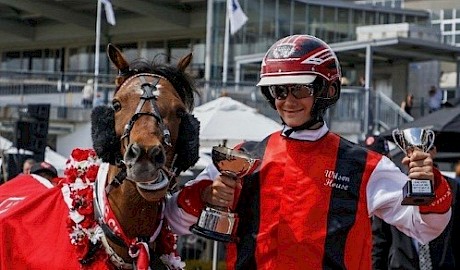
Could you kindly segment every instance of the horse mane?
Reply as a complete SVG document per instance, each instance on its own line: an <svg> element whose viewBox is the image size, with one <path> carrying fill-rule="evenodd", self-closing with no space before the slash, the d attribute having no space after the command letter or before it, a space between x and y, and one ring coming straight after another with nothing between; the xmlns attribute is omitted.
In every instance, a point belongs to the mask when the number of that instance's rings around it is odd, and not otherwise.
<svg viewBox="0 0 460 270"><path fill-rule="evenodd" d="M195 84L191 76L177 68L176 66L159 62L154 60L153 61L149 61L145 59L137 59L132 61L129 65L129 71L122 75L126 78L142 73L146 73L155 74L163 77L167 79L173 86L176 90L189 112L193 110L194 106L194 94L199 94ZM119 89L117 87L116 91Z"/></svg>

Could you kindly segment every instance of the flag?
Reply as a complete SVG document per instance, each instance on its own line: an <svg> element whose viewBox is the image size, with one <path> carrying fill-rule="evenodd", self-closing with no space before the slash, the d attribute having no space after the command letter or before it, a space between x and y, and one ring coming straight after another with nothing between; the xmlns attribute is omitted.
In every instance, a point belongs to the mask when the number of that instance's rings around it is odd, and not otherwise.
<svg viewBox="0 0 460 270"><path fill-rule="evenodd" d="M228 13L230 21L230 31L232 35L236 33L247 21L248 19L244 12L243 11L238 1L239 0L227 0L227 5Z"/></svg>
<svg viewBox="0 0 460 270"><path fill-rule="evenodd" d="M106 15L107 22L112 25L114 25L116 24L115 17L112 5L110 0L100 0L104 5L104 7Z"/></svg>

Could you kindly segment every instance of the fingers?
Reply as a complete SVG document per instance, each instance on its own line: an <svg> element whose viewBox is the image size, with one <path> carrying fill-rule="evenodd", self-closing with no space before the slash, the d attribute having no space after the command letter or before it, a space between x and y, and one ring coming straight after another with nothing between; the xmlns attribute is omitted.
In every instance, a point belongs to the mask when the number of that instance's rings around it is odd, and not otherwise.
<svg viewBox="0 0 460 270"><path fill-rule="evenodd" d="M231 178L222 175L216 178L213 182L209 189L206 193L209 193L205 197L206 202L212 205L224 207L232 207L234 199L235 189L241 186L241 182L239 182Z"/></svg>
<svg viewBox="0 0 460 270"><path fill-rule="evenodd" d="M410 156L403 158L402 163L408 167L408 174L409 178L414 179L427 179L434 180L433 167L433 161L430 154L417 150L410 154Z"/></svg>

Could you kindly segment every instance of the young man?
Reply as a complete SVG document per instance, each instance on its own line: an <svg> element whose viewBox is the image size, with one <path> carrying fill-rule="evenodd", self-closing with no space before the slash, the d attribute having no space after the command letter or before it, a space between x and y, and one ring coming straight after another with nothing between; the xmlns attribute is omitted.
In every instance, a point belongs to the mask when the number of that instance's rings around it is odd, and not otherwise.
<svg viewBox="0 0 460 270"><path fill-rule="evenodd" d="M402 189L408 178L388 158L352 143L329 131L323 117L325 110L339 99L341 74L338 60L331 48L322 40L306 35L296 35L281 39L270 48L262 61L261 78L258 85L272 107L276 109L284 124L283 130L272 134L251 149L244 144L240 147L262 160L260 167L252 174L238 181L220 174L213 165L208 166L195 180L188 183L178 194L174 195L180 208L176 215L168 214L170 219L181 218L184 229L194 223L206 203L223 207L236 205L234 211L240 216L237 232L238 242L227 245L228 269L370 269L372 240L370 216L375 215L422 242L427 242L440 234L449 221L451 196L446 181L437 170L433 169L431 157L426 153L417 150L403 161L409 168L409 178L429 179L434 182L436 197L435 204L428 206L402 206ZM179 224L172 221L172 225L177 228Z"/></svg>

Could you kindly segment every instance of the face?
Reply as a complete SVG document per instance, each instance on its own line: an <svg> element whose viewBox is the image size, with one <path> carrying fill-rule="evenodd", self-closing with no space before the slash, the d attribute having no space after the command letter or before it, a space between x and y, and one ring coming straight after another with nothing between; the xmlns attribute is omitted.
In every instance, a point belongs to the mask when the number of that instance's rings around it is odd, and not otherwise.
<svg viewBox="0 0 460 270"><path fill-rule="evenodd" d="M275 106L280 116L288 126L293 127L299 126L311 119L311 111L314 101L313 92L307 95L296 95L302 98L296 98L292 93L292 88L285 97L285 99L281 98L275 98Z"/></svg>

